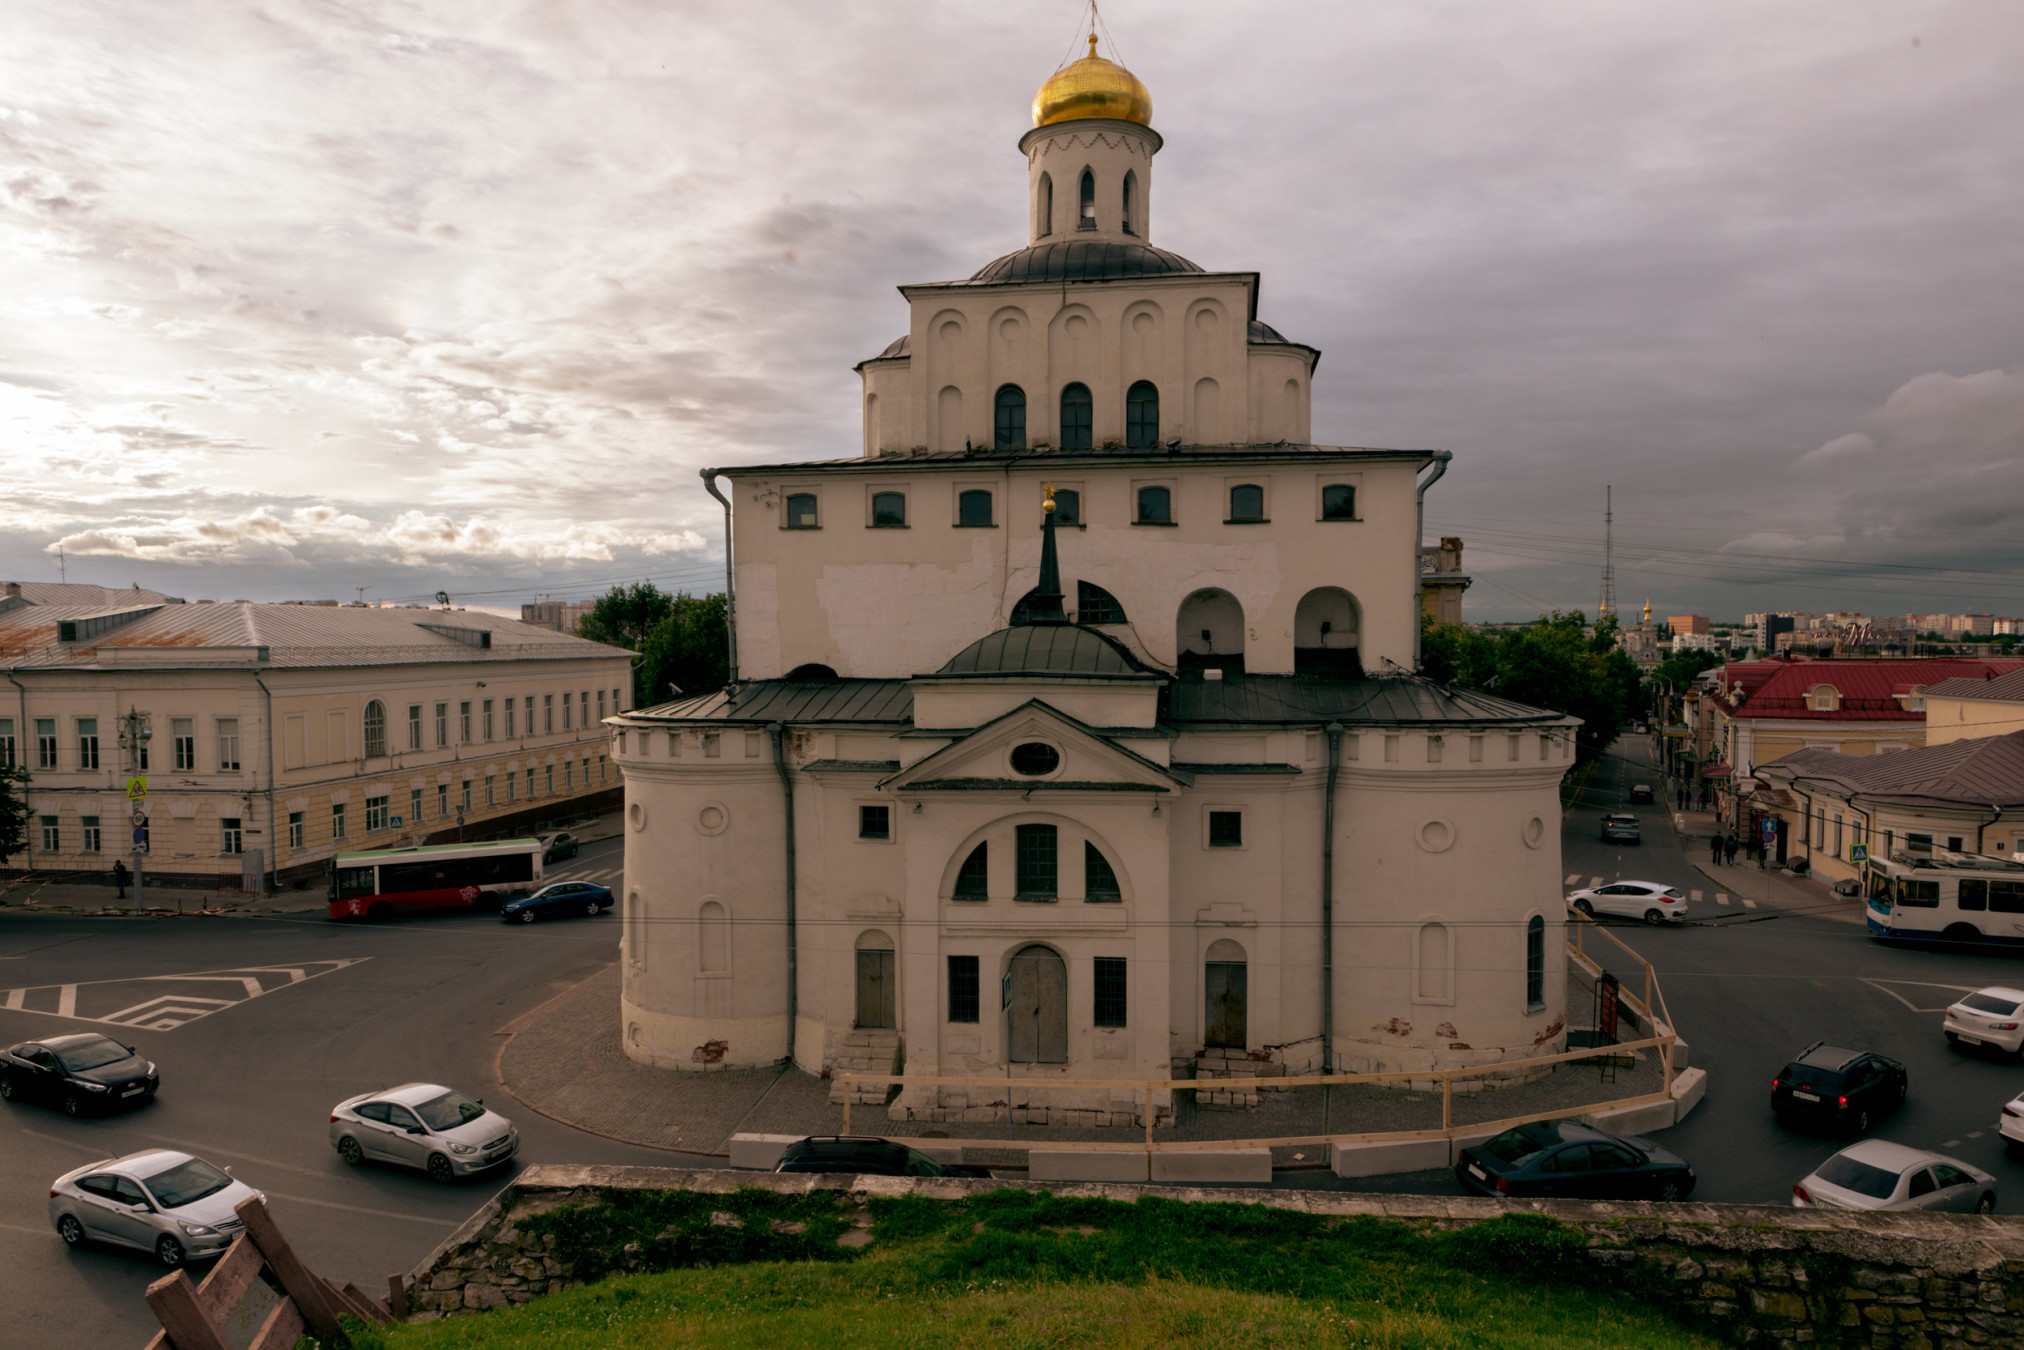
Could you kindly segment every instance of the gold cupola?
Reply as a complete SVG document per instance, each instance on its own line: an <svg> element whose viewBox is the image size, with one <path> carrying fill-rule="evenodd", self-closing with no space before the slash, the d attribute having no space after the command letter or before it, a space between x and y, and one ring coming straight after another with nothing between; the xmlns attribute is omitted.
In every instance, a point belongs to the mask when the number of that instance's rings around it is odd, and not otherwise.
<svg viewBox="0 0 2024 1350"><path fill-rule="evenodd" d="M1035 95L1032 111L1035 128L1080 119L1112 119L1150 126L1153 102L1145 85L1126 68L1096 56L1097 38L1093 31L1088 38L1090 54L1052 74Z"/></svg>

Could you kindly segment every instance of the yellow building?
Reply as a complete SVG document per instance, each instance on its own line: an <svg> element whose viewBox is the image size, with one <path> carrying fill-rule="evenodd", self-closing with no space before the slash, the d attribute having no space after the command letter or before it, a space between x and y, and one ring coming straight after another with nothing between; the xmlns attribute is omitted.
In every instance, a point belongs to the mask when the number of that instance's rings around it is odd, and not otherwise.
<svg viewBox="0 0 2024 1350"><path fill-rule="evenodd" d="M2024 729L2024 668L2000 676L1990 672L1981 677L1949 679L1929 686L1924 693L1928 745L1940 745L1963 739L2002 735Z"/></svg>

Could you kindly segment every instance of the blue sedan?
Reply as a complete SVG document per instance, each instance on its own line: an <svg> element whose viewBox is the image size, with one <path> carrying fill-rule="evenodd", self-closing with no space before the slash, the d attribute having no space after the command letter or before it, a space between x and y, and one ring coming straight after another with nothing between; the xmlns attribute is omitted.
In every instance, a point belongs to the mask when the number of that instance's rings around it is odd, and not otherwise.
<svg viewBox="0 0 2024 1350"><path fill-rule="evenodd" d="M549 884L526 896L510 900L502 906L501 916L507 922L533 923L539 918L580 914L593 917L612 907L613 895L609 888L595 883L564 881Z"/></svg>
<svg viewBox="0 0 2024 1350"><path fill-rule="evenodd" d="M1576 1121L1560 1120L1520 1125L1488 1140L1462 1149L1455 1169L1458 1182L1469 1192L1487 1196L1683 1200L1692 1192L1697 1177L1685 1160L1646 1139L1614 1137Z"/></svg>

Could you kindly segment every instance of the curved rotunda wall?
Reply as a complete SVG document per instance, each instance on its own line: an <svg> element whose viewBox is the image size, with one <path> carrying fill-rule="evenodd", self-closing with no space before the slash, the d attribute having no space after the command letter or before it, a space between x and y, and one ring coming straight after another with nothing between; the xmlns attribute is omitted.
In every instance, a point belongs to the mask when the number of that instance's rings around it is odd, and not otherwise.
<svg viewBox="0 0 2024 1350"><path fill-rule="evenodd" d="M1152 160L1162 141L1150 128L1113 120L1091 119L1052 124L1027 133L1019 143L1029 159L1029 194L1032 243L1080 239L1149 241ZM1081 228L1080 183L1085 171L1093 178L1094 227ZM1128 176L1132 184L1130 230L1125 219L1125 187Z"/></svg>

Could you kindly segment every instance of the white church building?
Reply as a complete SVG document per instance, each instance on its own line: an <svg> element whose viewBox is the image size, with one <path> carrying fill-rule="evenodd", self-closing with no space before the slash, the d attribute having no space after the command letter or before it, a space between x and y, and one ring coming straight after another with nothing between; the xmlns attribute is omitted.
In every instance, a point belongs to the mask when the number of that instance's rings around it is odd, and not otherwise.
<svg viewBox="0 0 2024 1350"><path fill-rule="evenodd" d="M1210 270L1154 245L1152 100L1137 77L1095 54L1046 81L1021 141L1030 183L1029 243L962 280L906 286L908 332L863 364L863 448L848 458L705 471L726 512L735 630L731 687L612 718L627 796L622 1015L628 1055L673 1070L792 1062L813 1074L845 1066L1023 1078L1022 1100L1130 1120L1134 1093L1045 1088L1046 1079L1164 1079L1178 1062L1221 1050L1312 1073L1472 1066L1562 1050L1566 1023L1558 784L1572 762L1575 719L1417 678L1423 496L1448 464L1446 452L1314 445L1309 396L1319 354L1259 321L1259 274ZM963 1089L910 1084L893 1114L956 1119L973 1106Z"/></svg>

